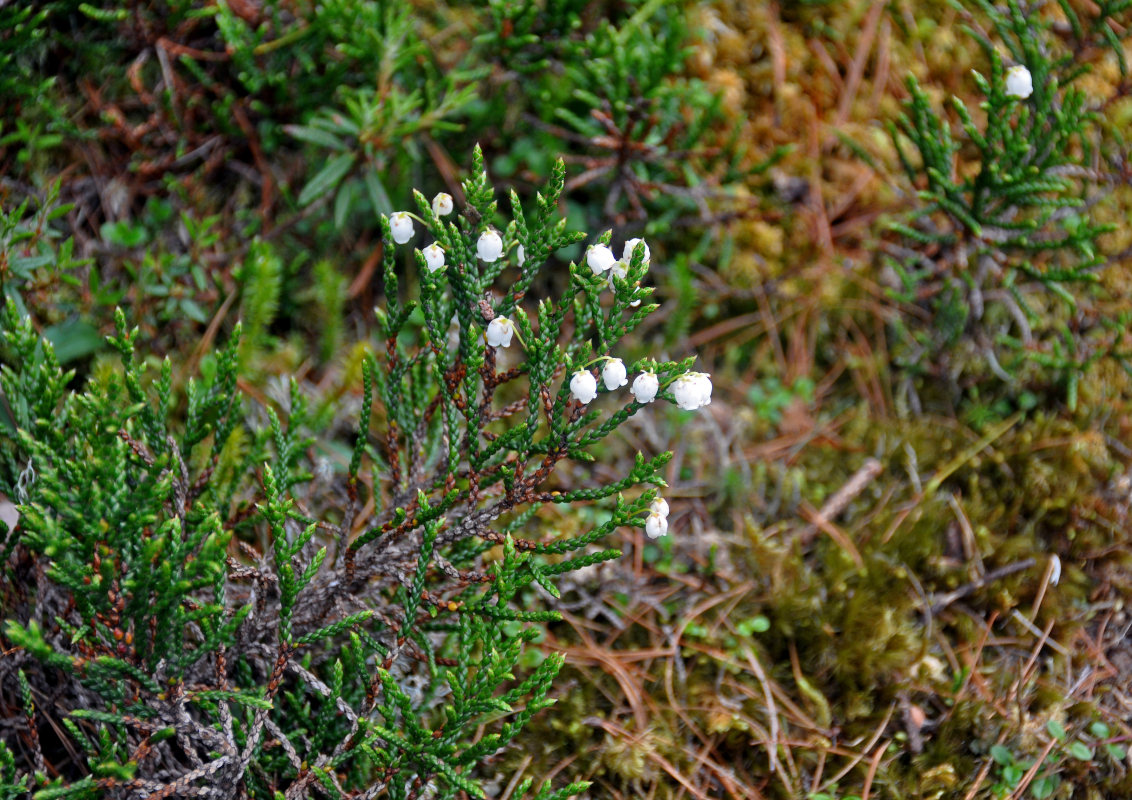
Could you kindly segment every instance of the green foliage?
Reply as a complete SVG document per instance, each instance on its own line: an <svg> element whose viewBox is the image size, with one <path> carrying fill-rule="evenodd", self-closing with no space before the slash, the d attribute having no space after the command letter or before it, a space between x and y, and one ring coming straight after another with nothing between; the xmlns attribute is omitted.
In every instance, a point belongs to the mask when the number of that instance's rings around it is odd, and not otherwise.
<svg viewBox="0 0 1132 800"><path fill-rule="evenodd" d="M1103 741L1111 737L1111 730L1107 724L1097 721L1090 724L1087 730L1072 736L1058 720L1051 718L1046 723L1046 731L1054 743L1029 783L1027 796L1040 800L1054 796L1062 782L1061 771L1074 761L1083 762L1087 769L1094 770L1104 769L1106 760L1119 767L1128 755L1124 747ZM1034 767L1035 759L1017 755L1011 748L1001 744L990 747L989 754L995 766L996 781L990 789L995 797L1005 797L1018 792L1023 778Z"/></svg>
<svg viewBox="0 0 1132 800"><path fill-rule="evenodd" d="M35 310L38 323L46 325L65 324L76 310L73 287L79 284L74 272L85 263L75 257L72 240L64 239L57 227L58 220L71 210L71 206L58 203L60 186L57 182L49 188L44 198L28 197L10 211L0 207L0 291L5 302L10 299L24 316ZM44 298L50 294L52 304L45 303ZM59 341L49 333L48 338Z"/></svg>
<svg viewBox="0 0 1132 800"><path fill-rule="evenodd" d="M308 295L311 301L312 318L319 321L318 333L319 337L318 354L323 362L329 362L338 353L344 337L343 323L347 290L346 279L329 260L316 263L313 274L314 281Z"/></svg>
<svg viewBox="0 0 1132 800"><path fill-rule="evenodd" d="M581 164L570 184L572 221L593 227L631 220L661 244L678 221L715 213L714 204L748 176L736 132L711 89L685 72L694 32L684 6L639 0L598 10L582 0L425 4L347 0L317 3L175 0L155 5L48 0L34 5L8 4L0 12L0 163L20 195L61 179L75 252L94 255L93 263L56 269L80 283L29 312L68 327L48 333L64 362L91 355L112 325L112 309L124 303L159 357L208 332L249 299L268 301L262 251L267 245L281 262L273 326L246 325L245 355L275 337L292 343L294 332L319 338L320 364L330 364L341 331L300 323L305 304L357 314L323 264L328 260L343 277L355 275L377 215L408 206L421 175L438 171L450 193L459 183L450 156L481 140L493 172L531 204L537 182L550 176L556 152Z"/></svg>
<svg viewBox="0 0 1132 800"><path fill-rule="evenodd" d="M910 75L904 112L890 129L907 178L918 188L919 207L905 220L890 225L905 243L889 249L888 262L900 280L893 293L904 303L927 303L932 313L933 331L903 331L917 341L902 357L911 366L928 362L970 338L995 375L1010 382L1024 363L1033 362L1064 377L1073 404L1075 385L1082 371L1100 356L1122 355L1118 334L1077 360L1049 350L1070 331L1050 316L1049 297L1063 301L1071 312L1094 297L1099 272L1107 263L1097 239L1114 227L1094 221L1091 213L1105 176L1093 166L1106 155L1098 146L1098 121L1085 92L1072 84L1087 69L1049 35L1049 23L1017 0L1003 8L981 1L975 6L992 28L988 34L968 11L968 29L989 62L989 76L975 71L973 79L984 99L975 112L956 96L949 102L954 121L936 111L927 91ZM1024 66L1033 82L1032 96L1020 98L1006 91L1007 64ZM1095 34L1111 33L1108 14L1122 11L1114 6L1092 21Z"/></svg>
<svg viewBox="0 0 1132 800"><path fill-rule="evenodd" d="M604 201L600 210L604 218L647 220L646 232L661 231L679 215L702 211L713 188L700 176L713 175L716 182L731 183L741 180L741 148L736 146L737 129L732 131L721 111L721 98L698 81L677 75L689 55L687 24L679 7L652 0L630 6L631 15L620 21L602 20L582 38L535 34L536 25L552 30L577 28L577 18L559 8L563 18L555 20L531 13L532 2L515 14L528 32L504 52L509 60L523 59L524 44L536 51L525 59L533 66L550 62L558 69L540 72L533 113L543 122L564 125L572 137L584 140L588 162L584 183L594 182ZM725 136L717 139L710 135L715 128L724 128ZM487 36L484 44L498 46L498 37Z"/></svg>
<svg viewBox="0 0 1132 800"><path fill-rule="evenodd" d="M430 50L413 27L417 12L407 4L361 4L347 30L340 31L346 39L338 48L359 59L378 55L376 80L370 85L343 88L338 94L341 110L323 110L304 124L286 128L293 137L334 153L305 185L296 202L302 207L327 196L334 196L334 226L342 229L356 208L365 207L373 214L390 214L393 210L385 184L394 179L404 180L408 173L398 172L419 164L423 156L419 141L427 136L460 129L446 118L463 113L476 94L475 71L443 70L428 62Z"/></svg>
<svg viewBox="0 0 1132 800"><path fill-rule="evenodd" d="M383 347L365 352L361 370L362 405L350 463L334 502L315 491L308 459L316 419L299 384L262 410L247 407L237 387L250 368L246 348L264 346L280 293L280 260L266 241L253 242L240 274L242 318L223 348L202 358L201 377L182 379L167 359L152 376L135 352L139 333L118 310L109 343L121 362L98 361L79 383L10 297L0 318L4 357L0 387L14 419L0 434L0 490L19 499L20 527L5 536L0 589L4 602L3 646L24 653L17 683L30 727L36 727L32 691L62 680L59 728L86 763L54 779L0 749L0 789L8 795L35 788L37 798L94 796L107 791L172 792L204 785L264 798L313 786L334 797L359 792L407 800L432 785L438 797L484 797L478 765L514 740L535 714L553 704L551 687L565 660L557 651L528 656L557 612L531 605L540 592L554 603L561 575L619 557L617 549L589 549L620 527L642 525L670 454L638 458L622 479L591 487L565 484L555 477L559 463L593 461L591 450L644 405L619 398L608 415L571 397L570 375L594 368L653 311L642 244L612 280L572 263L562 294L530 303L525 294L556 253L583 240L557 214L566 177L561 161L531 209L511 193L511 222L502 223L478 148L457 220L439 219L418 192L419 219L445 250L446 267L435 272L392 242L389 220L382 216L384 304L377 312ZM526 538L519 534L545 505L597 504L596 523L588 530ZM492 318L512 318L523 354L487 345L484 333ZM504 256L493 263L477 257L478 238L495 223L503 230ZM690 369L691 361L640 361L631 370L653 369L665 384ZM587 787L545 783L533 797L563 800ZM0 691L10 691L8 673L0 666Z"/></svg>
<svg viewBox="0 0 1132 800"><path fill-rule="evenodd" d="M90 282L100 305L112 307L127 297L131 297L135 311L148 330L195 323L200 326L209 323L209 315L201 304L210 293L215 295L216 281L209 278L204 265L206 256L216 249L221 237L218 230L219 216L212 215L199 219L184 211L176 219L171 202L153 197L147 203L140 219L103 223L100 234L105 242L123 253L122 272L113 280L103 281L98 270L90 270ZM170 227L177 231L173 236L169 234Z"/></svg>
<svg viewBox="0 0 1132 800"><path fill-rule="evenodd" d="M494 140L501 134L514 137L493 164L501 176L524 180L550 172L550 152L579 151L589 166L572 188L588 186L604 200L598 219L649 221L646 231L660 231L678 215L702 212L715 184L739 181L741 152L734 139L715 139L714 129L724 124L719 99L700 82L680 76L688 52L689 28L681 10L655 1L629 4L625 19L605 19L595 26L584 21L586 4L567 0L544 3L529 1L520 3L498 2L451 8L436 24L468 26L473 47L459 59L442 62L421 37L418 12L404 5L398 12L371 10L369 52L382 52L375 85L343 89L332 104L304 124L287 127L289 134L315 147L323 162L298 195L299 206L333 196L334 222L339 230L360 210L389 214L405 192L404 179L423 158L422 145L465 127L464 139ZM518 75L527 86L520 95L515 90ZM480 14L469 18L463 12L473 9Z"/></svg>
<svg viewBox="0 0 1132 800"><path fill-rule="evenodd" d="M241 289L241 317L246 333L241 345L241 362L250 366L252 352L268 344L268 331L278 312L283 275L283 263L271 245L262 241L254 241L236 276Z"/></svg>
<svg viewBox="0 0 1132 800"><path fill-rule="evenodd" d="M797 399L807 403L813 402L815 386L813 380L808 378L799 378L789 386L783 385L779 379L772 376L760 382L752 384L747 393L750 402L758 415L772 425L778 425L782 418L782 412Z"/></svg>

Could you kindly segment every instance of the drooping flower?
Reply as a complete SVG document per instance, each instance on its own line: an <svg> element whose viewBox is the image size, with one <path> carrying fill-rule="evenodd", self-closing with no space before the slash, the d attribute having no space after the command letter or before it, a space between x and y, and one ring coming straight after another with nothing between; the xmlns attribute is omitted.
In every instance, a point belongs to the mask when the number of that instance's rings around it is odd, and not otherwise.
<svg viewBox="0 0 1132 800"><path fill-rule="evenodd" d="M658 496L650 503L650 513L656 513L665 518L667 518L669 514L669 505L665 499L659 496Z"/></svg>
<svg viewBox="0 0 1132 800"><path fill-rule="evenodd" d="M1006 73L1005 80L1007 96L1025 100L1032 95L1033 89L1033 83L1031 74L1025 65L1016 65L1009 68Z"/></svg>
<svg viewBox="0 0 1132 800"><path fill-rule="evenodd" d="M477 254L480 259L491 264L500 258L503 252L503 242L498 232L493 229L487 229L480 236L477 243Z"/></svg>
<svg viewBox="0 0 1132 800"><path fill-rule="evenodd" d="M600 274L611 268L616 260L615 256L608 246L600 243L589 248L586 255L587 263L591 270L595 274Z"/></svg>
<svg viewBox="0 0 1132 800"><path fill-rule="evenodd" d="M656 539L666 535L668 528L667 517L654 511L650 513L645 522L645 531L647 536L651 539Z"/></svg>
<svg viewBox="0 0 1132 800"><path fill-rule="evenodd" d="M651 403L655 398L659 389L659 382L657 376L652 372L643 372L635 378L631 387L630 391L639 403Z"/></svg>
<svg viewBox="0 0 1132 800"><path fill-rule="evenodd" d="M403 244L408 242L414 235L414 224L411 215L407 212L394 212L389 219L391 232L394 242L398 244Z"/></svg>
<svg viewBox="0 0 1132 800"><path fill-rule="evenodd" d="M622 259L627 263L630 263L637 243L643 243L643 240L639 238L633 238L625 242ZM650 263L651 255L648 245L644 243L643 263L647 265Z"/></svg>
<svg viewBox="0 0 1132 800"><path fill-rule="evenodd" d="M432 211L439 217L446 216L454 211L454 205L453 198L448 193L440 192L432 199Z"/></svg>
<svg viewBox="0 0 1132 800"><path fill-rule="evenodd" d="M425 258L426 265L430 272L435 272L444 266L445 262L445 250L436 242L424 248L422 252Z"/></svg>
<svg viewBox="0 0 1132 800"><path fill-rule="evenodd" d="M582 369L575 372L570 381L570 389L572 394L581 404L589 404L597 395L597 383L595 377L587 370Z"/></svg>
<svg viewBox="0 0 1132 800"><path fill-rule="evenodd" d="M488 325L486 332L486 338L488 345L495 347L502 347L506 348L510 346L515 330L514 323L506 317L495 317Z"/></svg>
<svg viewBox="0 0 1132 800"><path fill-rule="evenodd" d="M622 360L618 358L611 358L606 361L602 370L602 378L607 389L611 391L627 384L627 374L626 369Z"/></svg>
<svg viewBox="0 0 1132 800"><path fill-rule="evenodd" d="M710 404L711 400L712 385L708 373L690 372L677 377L673 382L672 389L677 405L684 410L694 410Z"/></svg>

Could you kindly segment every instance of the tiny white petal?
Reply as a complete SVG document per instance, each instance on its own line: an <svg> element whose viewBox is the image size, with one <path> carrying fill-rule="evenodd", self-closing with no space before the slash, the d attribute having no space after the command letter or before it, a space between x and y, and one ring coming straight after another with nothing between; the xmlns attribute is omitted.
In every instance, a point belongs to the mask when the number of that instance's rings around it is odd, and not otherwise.
<svg viewBox="0 0 1132 800"><path fill-rule="evenodd" d="M658 514L665 518L667 518L669 514L669 505L665 499L659 496L650 503L650 512Z"/></svg>
<svg viewBox="0 0 1132 800"><path fill-rule="evenodd" d="M645 524L645 532L650 539L656 539L662 537L667 533L668 525L666 517L656 512L651 512L647 518Z"/></svg>
<svg viewBox="0 0 1132 800"><path fill-rule="evenodd" d="M396 212L389 217L391 233L395 243L400 244L406 243L414 236L414 225L412 217L406 212Z"/></svg>
<svg viewBox="0 0 1132 800"><path fill-rule="evenodd" d="M525 250L523 245L519 244L517 248L516 255L517 264L520 266L523 266L525 262Z"/></svg>
<svg viewBox="0 0 1132 800"><path fill-rule="evenodd" d="M637 376L634 380L630 390L637 402L644 403L652 402L655 398L659 388L659 382L656 376L653 372L646 372Z"/></svg>
<svg viewBox="0 0 1132 800"><path fill-rule="evenodd" d="M599 274L609 269L615 263L616 259L609 247L603 244L598 244L589 248L586 257L587 263L591 270L595 274Z"/></svg>
<svg viewBox="0 0 1132 800"><path fill-rule="evenodd" d="M434 197L431 204L433 212L438 216L446 216L454 211L454 205L453 198L447 193L441 192Z"/></svg>
<svg viewBox="0 0 1132 800"><path fill-rule="evenodd" d="M480 259L486 262L491 263L499 259L503 252L503 241L499 234L495 230L489 229L480 234L477 244L477 254Z"/></svg>
<svg viewBox="0 0 1132 800"><path fill-rule="evenodd" d="M1024 65L1014 65L1007 70L1005 78L1007 96L1022 99L1030 97L1033 91L1033 83L1031 73Z"/></svg>
<svg viewBox="0 0 1132 800"><path fill-rule="evenodd" d="M597 383L595 378L588 370L579 370L572 377L570 383L570 390L574 397L582 404L588 404L597 396Z"/></svg>
<svg viewBox="0 0 1132 800"><path fill-rule="evenodd" d="M1049 580L1050 584L1055 586L1059 583L1062 573L1062 565L1059 557L1055 554L1050 556L1049 572L1050 576Z"/></svg>
<svg viewBox="0 0 1132 800"><path fill-rule="evenodd" d="M435 243L425 247L422 252L426 261L426 265L430 272L435 272L444 266L445 262L445 251L439 244Z"/></svg>
<svg viewBox="0 0 1132 800"><path fill-rule="evenodd" d="M622 360L618 358L613 358L606 361L602 370L602 377L607 389L611 391L627 384L627 372Z"/></svg>
<svg viewBox="0 0 1132 800"><path fill-rule="evenodd" d="M640 242L644 242L639 237L626 241L623 252L622 258L627 264L631 262L635 247ZM649 265L651 258L651 252L646 242L644 246L643 262Z"/></svg>
<svg viewBox="0 0 1132 800"><path fill-rule="evenodd" d="M509 319L505 317L495 317L488 325L486 333L486 340L489 345L495 347L509 347L515 330L514 323Z"/></svg>

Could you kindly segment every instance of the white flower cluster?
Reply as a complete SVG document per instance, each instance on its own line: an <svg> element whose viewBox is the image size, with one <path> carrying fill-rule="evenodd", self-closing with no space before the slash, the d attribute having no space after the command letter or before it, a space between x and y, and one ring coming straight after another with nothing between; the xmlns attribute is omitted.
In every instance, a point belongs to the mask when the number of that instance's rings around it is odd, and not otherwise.
<svg viewBox="0 0 1132 800"><path fill-rule="evenodd" d="M390 230L395 244L405 244L415 235L414 216L409 212L399 211L394 213L389 217ZM439 244L435 242L422 250L429 272L435 272L445 266L445 251ZM454 209L454 202L450 194L440 192L432 200L432 210L438 217L450 214Z"/></svg>
<svg viewBox="0 0 1132 800"><path fill-rule="evenodd" d="M647 243L640 239L631 239L625 242L621 260L617 259L610 248L603 244L591 245L586 254L586 263L594 274L609 273L609 284L612 289L614 278L624 279L638 244L643 248L643 263L649 264L651 256ZM690 372L678 376L670 382L674 398L680 409L693 410L711 404L712 384L708 373ZM587 368L581 368L570 377L569 386L573 398L584 405L593 401L598 393L597 377ZM509 347L516 333L516 326L510 318L500 316L492 319L487 326L484 337L490 347ZM608 392L628 385L628 371L620 358L606 356L602 359L601 379ZM652 371L644 371L635 377L629 390L638 403L646 404L654 401L661 387L658 376ZM651 503L645 526L646 534L654 540L667 533L669 508L666 501L659 497ZM482 233L477 242L477 257L492 264L504 255L503 239L496 230L489 228ZM389 220L392 237L397 244L406 244L414 235L414 216L407 211L393 213ZM435 272L445 266L445 250L435 241L421 251L428 271ZM450 214L455 209L452 196L440 192L432 199L432 210L438 217ZM523 263L525 255L521 244L516 252L519 264ZM640 305L636 299L631 305Z"/></svg>
<svg viewBox="0 0 1132 800"><path fill-rule="evenodd" d="M586 263L596 276L608 272L608 283L611 290L615 287L614 278L624 280L627 274L635 248L638 243L643 244L643 262L647 267L650 263L651 254L647 244L641 239L636 238L625 241L621 260L617 259L613 251L607 245L599 244L591 246L586 252ZM629 303L633 307L639 306L641 301L637 299Z"/></svg>
<svg viewBox="0 0 1132 800"><path fill-rule="evenodd" d="M694 372L681 375L674 379L671 385L677 405L683 410L695 410L711 403L712 384L708 373ZM571 393L582 405L590 402L597 396L597 379L588 369L584 368L574 373L570 382ZM634 379L630 392L636 401L643 404L652 403L660 388L659 380L653 371L644 371ZM626 369L621 359L608 357L602 369L602 379L609 392L628 383Z"/></svg>

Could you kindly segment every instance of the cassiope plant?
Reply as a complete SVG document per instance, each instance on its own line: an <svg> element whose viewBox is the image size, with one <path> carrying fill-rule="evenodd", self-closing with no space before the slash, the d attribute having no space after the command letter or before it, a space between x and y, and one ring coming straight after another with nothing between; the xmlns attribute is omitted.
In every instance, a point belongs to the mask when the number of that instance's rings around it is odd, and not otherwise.
<svg viewBox="0 0 1132 800"><path fill-rule="evenodd" d="M548 695L564 657L526 649L551 620L560 576L621 555L599 544L620 527L638 527L653 539L668 530L668 504L656 495L669 454L638 458L620 481L583 488L556 478L559 464L591 461L590 449L657 398L694 410L710 402L710 379L685 362L621 361L617 348L652 311L647 244L632 242L613 278L573 263L562 295L532 299L534 278L558 250L584 240L557 216L566 171L561 161L530 212L511 194L511 221L501 222L478 148L461 209L451 197L416 195L418 210L381 218L385 303L377 312L382 343L363 356L360 415L347 466L313 481L307 461L315 423L309 400L293 381L289 401L257 412L239 394L239 330L180 398L168 360L157 377L145 375L121 310L112 343L122 366L99 364L80 391L72 391L52 348L10 301L3 313L0 382L16 428L0 428L0 491L20 499L18 527L0 526L0 598L4 600L0 688L9 707L24 708L31 754L18 758L1 748L0 797L32 792L36 800L102 796L296 797L312 792L338 798L482 797L480 763L512 741L533 715L555 702ZM567 533L540 524L541 509L579 504L600 506L599 523ZM36 732L47 716L68 752L83 754L61 773L49 776ZM584 790L584 783L531 789L530 779L512 795L558 800ZM594 244L609 250L610 231ZM54 697L45 709L33 697Z"/></svg>
<svg viewBox="0 0 1132 800"><path fill-rule="evenodd" d="M1017 384L1023 367L1032 364L1065 380L1068 404L1074 406L1079 375L1098 358L1112 356L1128 368L1120 333L1125 323L1092 310L1102 293L1100 273L1111 265L1100 240L1113 227L1099 219L1095 209L1119 167L1123 144L1107 141L1097 110L1098 102L1077 81L1089 68L1077 58L1086 48L1069 48L1049 31L1053 23L1024 0L1009 0L1003 5L977 0L969 8L955 4L969 23L964 26L983 52L989 73L972 72L971 80L981 98L977 110L953 96L946 110L936 108L928 91L909 75L904 110L889 128L901 163L919 198L913 211L890 227L901 239L886 246L887 262L899 280L893 294L908 304L927 308L930 326L899 322L898 363L956 381L965 368L991 373L1006 384ZM1098 25L1109 34L1093 44L1122 51L1110 26L1128 6L1099 8ZM1069 313L1097 319L1093 331L1066 321ZM1068 3L1061 4L1078 36L1086 35ZM965 344L976 358L946 358Z"/></svg>

